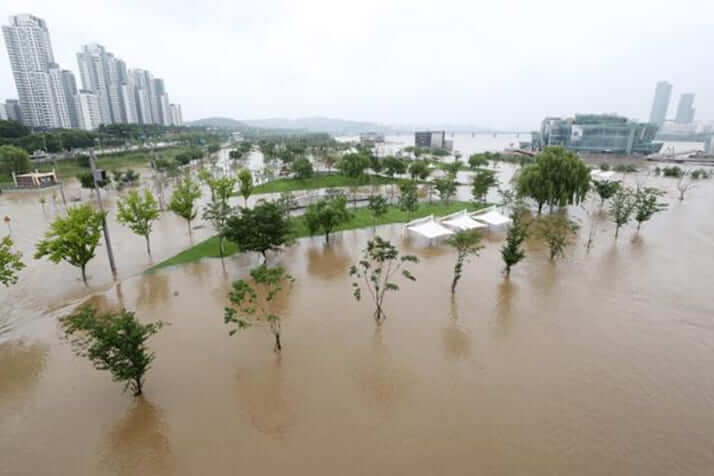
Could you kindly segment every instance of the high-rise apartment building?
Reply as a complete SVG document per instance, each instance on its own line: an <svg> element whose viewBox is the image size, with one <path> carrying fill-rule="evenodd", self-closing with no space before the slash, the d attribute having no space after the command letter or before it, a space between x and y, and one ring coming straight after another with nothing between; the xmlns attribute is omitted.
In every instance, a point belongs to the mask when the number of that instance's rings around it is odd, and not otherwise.
<svg viewBox="0 0 714 476"><path fill-rule="evenodd" d="M654 123L661 127L664 124L669 106L671 96L672 86L671 84L665 81L661 81L657 83L649 121L650 123Z"/></svg>
<svg viewBox="0 0 714 476"><path fill-rule="evenodd" d="M171 118L171 125L177 126L181 126L183 123L181 106L178 104L170 104Z"/></svg>
<svg viewBox="0 0 714 476"><path fill-rule="evenodd" d="M677 110L677 113L675 118L675 122L682 124L689 124L694 121L695 109L693 106L695 94L691 93L686 93L681 95Z"/></svg>
<svg viewBox="0 0 714 476"><path fill-rule="evenodd" d="M18 100L14 99L7 99L5 102L5 108L8 120L12 120L23 123L21 109Z"/></svg>
<svg viewBox="0 0 714 476"><path fill-rule="evenodd" d="M9 24L2 27L4 37L18 94L22 120L27 126L47 128L71 127L71 116L69 111L73 106L71 99L65 94L63 84L63 72L55 63L48 29L45 21L32 15L25 14L9 17Z"/></svg>
<svg viewBox="0 0 714 476"><path fill-rule="evenodd" d="M93 91L80 90L75 98L76 109L78 113L78 127L87 130L95 130L101 123L101 110L98 96Z"/></svg>

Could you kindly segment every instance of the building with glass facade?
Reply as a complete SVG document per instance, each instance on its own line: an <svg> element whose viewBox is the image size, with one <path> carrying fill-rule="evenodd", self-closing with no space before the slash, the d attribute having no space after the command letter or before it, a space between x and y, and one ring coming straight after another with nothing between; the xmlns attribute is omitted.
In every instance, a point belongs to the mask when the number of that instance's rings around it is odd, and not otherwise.
<svg viewBox="0 0 714 476"><path fill-rule="evenodd" d="M619 155L648 154L658 152L663 144L653 142L658 129L658 125L651 123L640 123L621 116L606 114L580 114L572 118L565 118L549 117L543 120L540 131L534 141L540 149L550 146L561 146L576 152L619 154Z"/></svg>

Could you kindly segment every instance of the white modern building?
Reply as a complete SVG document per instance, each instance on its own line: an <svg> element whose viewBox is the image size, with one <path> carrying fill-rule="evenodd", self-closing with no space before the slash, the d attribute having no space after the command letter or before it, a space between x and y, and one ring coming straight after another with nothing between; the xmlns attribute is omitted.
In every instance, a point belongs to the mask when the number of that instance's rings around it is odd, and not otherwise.
<svg viewBox="0 0 714 476"><path fill-rule="evenodd" d="M71 116L69 110L74 106L64 91L63 80L63 72L55 62L46 21L32 15L24 14L9 17L9 24L2 27L4 37L18 94L21 120L28 126L47 128L71 127Z"/></svg>
<svg viewBox="0 0 714 476"><path fill-rule="evenodd" d="M94 130L102 123L100 103L98 97L93 91L81 90L75 96L75 103L78 114L79 127L86 130Z"/></svg>

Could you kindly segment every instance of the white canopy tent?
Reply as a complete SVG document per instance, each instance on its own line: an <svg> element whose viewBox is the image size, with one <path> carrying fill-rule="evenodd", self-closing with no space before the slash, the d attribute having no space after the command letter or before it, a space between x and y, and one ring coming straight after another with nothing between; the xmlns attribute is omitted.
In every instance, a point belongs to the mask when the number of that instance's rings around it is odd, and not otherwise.
<svg viewBox="0 0 714 476"><path fill-rule="evenodd" d="M428 239L441 238L439 237L447 236L453 233L452 231L435 221L433 215L412 221L406 224L406 229L422 236Z"/></svg>
<svg viewBox="0 0 714 476"><path fill-rule="evenodd" d="M510 224L511 223L511 219L494 210L492 210L485 213L476 213L472 215L472 218L477 221L484 223L490 226L498 226Z"/></svg>
<svg viewBox="0 0 714 476"><path fill-rule="evenodd" d="M462 231L483 228L487 228L487 225L474 220L468 215L468 211L466 209L444 217L440 219L441 224L451 229Z"/></svg>
<svg viewBox="0 0 714 476"><path fill-rule="evenodd" d="M591 173L591 179L598 180L607 181L611 180L615 177L616 173L614 171L610 171L592 170Z"/></svg>

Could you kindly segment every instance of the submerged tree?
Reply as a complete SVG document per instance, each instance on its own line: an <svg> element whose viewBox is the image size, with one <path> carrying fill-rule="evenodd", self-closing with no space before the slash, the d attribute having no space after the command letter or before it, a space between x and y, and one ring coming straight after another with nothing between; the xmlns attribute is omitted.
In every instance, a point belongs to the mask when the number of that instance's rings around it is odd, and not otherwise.
<svg viewBox="0 0 714 476"><path fill-rule="evenodd" d="M438 192L440 199L448 203L452 197L456 194L457 188L455 176L451 174L447 174L446 176L439 178L434 179L434 186Z"/></svg>
<svg viewBox="0 0 714 476"><path fill-rule="evenodd" d="M266 322L275 339L274 351L279 353L282 349L281 336L281 317L276 313L273 305L276 298L284 289L285 285L292 286L294 279L282 266L269 267L264 264L251 270L250 275L252 279L252 284L245 280L240 280L233 282L232 289L229 294L229 298L232 304L238 307L238 311L232 307L226 307L224 311L224 323L235 327L228 332L232 336L238 331L251 326L254 321Z"/></svg>
<svg viewBox="0 0 714 476"><path fill-rule="evenodd" d="M614 196L610 204L609 213L616 226L615 239L618 237L620 228L630 222L634 208L634 195L631 189L626 187L621 187Z"/></svg>
<svg viewBox="0 0 714 476"><path fill-rule="evenodd" d="M87 285L86 265L94 257L96 247L100 241L104 213L94 210L88 203L77 207L69 208L66 217L57 217L45 234L45 238L36 244L35 260L46 256L54 263L65 261L72 265L80 268L83 282Z"/></svg>
<svg viewBox="0 0 714 476"><path fill-rule="evenodd" d="M643 223L651 219L654 214L661 212L667 209L668 207L667 203L661 202L660 203L659 198L664 195L664 192L658 189L650 187L644 187L637 190L634 196L634 218L637 223L637 233L640 229L642 224Z"/></svg>
<svg viewBox="0 0 714 476"><path fill-rule="evenodd" d="M133 190L128 194L126 198L120 199L117 203L118 210L117 219L120 223L127 225L135 234L145 237L147 253L151 257L150 236L153 222L159 217L159 211L157 203L151 191L145 190L143 199L137 191Z"/></svg>
<svg viewBox="0 0 714 476"><path fill-rule="evenodd" d="M418 206L417 188L415 183L411 182L406 182L399 185L400 191L399 203L400 209L407 212L407 219L409 220L411 214L417 210Z"/></svg>
<svg viewBox="0 0 714 476"><path fill-rule="evenodd" d="M356 280L352 283L353 289L353 295L358 302L362 298L362 285L366 289L376 306L374 316L378 325L386 318L383 307L383 303L386 292L398 292L399 286L392 280L399 271L407 279L415 282L415 278L407 269L403 269L403 265L408 262L418 263L417 257L410 255L401 255L392 243L378 236L373 240L369 240L361 260L350 268L350 275ZM361 278L363 283L358 282Z"/></svg>
<svg viewBox="0 0 714 476"><path fill-rule="evenodd" d="M87 357L97 370L109 370L114 381L125 383L124 390L130 389L136 397L142 394L145 374L149 369L155 357L154 353L149 351L145 342L160 330L163 325L161 321L143 324L136 319L135 314L124 309L118 312L109 312L101 313L92 305L86 305L79 308L73 313L60 319L60 323L66 335L71 341L75 351L78 355Z"/></svg>
<svg viewBox="0 0 714 476"><path fill-rule="evenodd" d="M597 180L592 181L596 192L601 200L600 207L602 208L605 202L611 198L617 193L621 186L619 182L615 181L609 181L605 180L601 181Z"/></svg>
<svg viewBox="0 0 714 476"><path fill-rule="evenodd" d="M478 169L474 175L472 181L472 194L475 200L482 202L484 202L488 193L488 190L493 187L498 185L498 181L495 174L495 171L490 170Z"/></svg>
<svg viewBox="0 0 714 476"><path fill-rule="evenodd" d="M219 254L222 259L225 253L225 226L229 217L233 216L235 209L229 205L227 201L216 200L208 203L204 208L203 214L202 216L204 220L210 222L217 234L219 241Z"/></svg>
<svg viewBox="0 0 714 476"><path fill-rule="evenodd" d="M528 225L524 220L526 213L525 207L518 203L512 210L510 217L512 222L508 229L504 246L501 249L501 253L505 266L504 272L507 279L510 276L511 268L525 258L526 255L522 245L528 236Z"/></svg>
<svg viewBox="0 0 714 476"><path fill-rule="evenodd" d="M556 214L544 217L539 220L537 224L537 232L539 236L545 240L549 248L549 257L552 262L559 257L564 257L565 247L570 243L574 233L578 230L578 225L564 214Z"/></svg>
<svg viewBox="0 0 714 476"><path fill-rule="evenodd" d="M284 214L283 210L277 203L261 201L253 208L242 208L238 215L230 216L226 221L224 228L225 237L238 245L241 251L252 251L261 253L267 263L267 251L280 251L282 247L292 242L292 224L288 216Z"/></svg>
<svg viewBox="0 0 714 476"><path fill-rule="evenodd" d="M314 234L321 229L325 235L325 239L329 244L329 239L330 233L336 229L339 225L346 223L353 217L347 208L347 203L344 195L340 194L333 197L323 199L316 203L310 205L305 212L304 217L305 222L311 234Z"/></svg>
<svg viewBox="0 0 714 476"><path fill-rule="evenodd" d="M247 201L254 189L253 178L251 172L245 169L240 172L238 176L239 186L239 193L244 199L244 205L247 206Z"/></svg>
<svg viewBox="0 0 714 476"><path fill-rule="evenodd" d="M457 252L457 258L454 270L454 275L451 286L451 293L454 294L457 285L462 276L464 261L470 256L478 256L480 250L484 247L480 244L482 236L477 230L469 230L465 231L459 231L448 237L446 243L455 248Z"/></svg>
<svg viewBox="0 0 714 476"><path fill-rule="evenodd" d="M683 201L685 197L685 194L689 188L693 185L692 182L692 178L694 177L694 173L690 174L684 172L679 178L677 182L677 188L679 192L679 201Z"/></svg>
<svg viewBox="0 0 714 476"><path fill-rule="evenodd" d="M174 191L169 204L169 209L173 212L186 220L188 225L189 235L192 233L191 222L197 217L198 209L195 205L196 200L201 197L201 191L199 185L192 181L189 177L181 181Z"/></svg>
<svg viewBox="0 0 714 476"><path fill-rule="evenodd" d="M25 266L22 260L22 253L19 251L13 251L13 242L9 236L5 236L0 242L0 283L6 287L13 285L17 282L18 278L17 273L19 273Z"/></svg>
<svg viewBox="0 0 714 476"><path fill-rule="evenodd" d="M380 195L370 195L368 201L367 207L371 212L373 216L373 228L376 227L376 222L379 218L387 213L388 209L388 204L386 199Z"/></svg>

